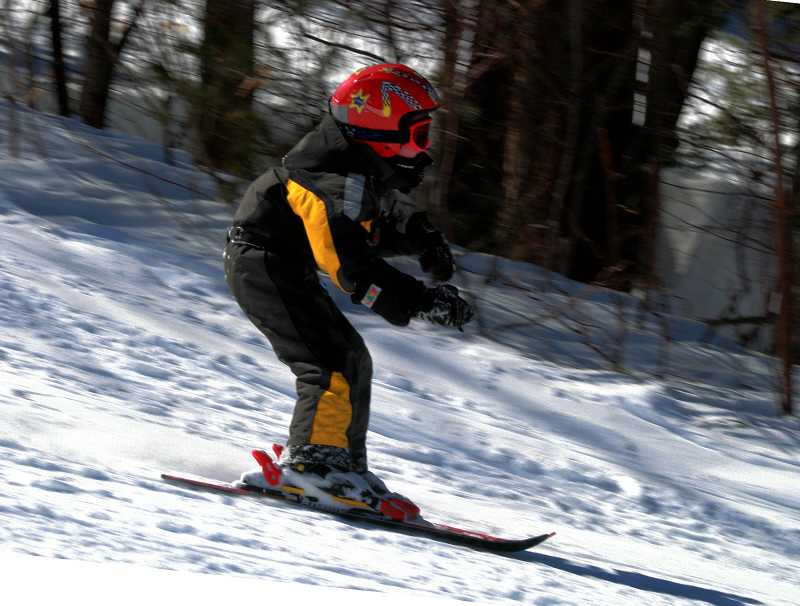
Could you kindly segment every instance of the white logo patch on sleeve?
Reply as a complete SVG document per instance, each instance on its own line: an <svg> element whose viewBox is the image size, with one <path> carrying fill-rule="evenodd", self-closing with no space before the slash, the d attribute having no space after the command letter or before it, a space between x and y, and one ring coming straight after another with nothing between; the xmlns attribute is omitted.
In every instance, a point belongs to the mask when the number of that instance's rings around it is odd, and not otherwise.
<svg viewBox="0 0 800 606"><path fill-rule="evenodd" d="M361 301L362 304L370 308L372 308L381 292L382 289L378 286L374 284L372 284Z"/></svg>

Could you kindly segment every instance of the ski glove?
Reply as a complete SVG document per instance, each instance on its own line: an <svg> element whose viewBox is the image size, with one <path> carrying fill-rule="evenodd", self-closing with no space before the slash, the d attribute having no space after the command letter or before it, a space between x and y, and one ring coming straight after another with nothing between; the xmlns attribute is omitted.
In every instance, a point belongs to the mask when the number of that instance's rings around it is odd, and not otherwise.
<svg viewBox="0 0 800 606"><path fill-rule="evenodd" d="M417 317L440 325L457 327L461 331L463 325L470 321L474 314L472 307L468 302L459 296L457 288L449 284L445 284L433 288L429 288L425 294L425 301L422 309L417 313Z"/></svg>
<svg viewBox="0 0 800 606"><path fill-rule="evenodd" d="M360 303L368 307L392 324L399 326L406 326L425 300L427 289L423 283L391 266L384 259L376 259L355 277L356 288L350 299L355 303Z"/></svg>
<svg viewBox="0 0 800 606"><path fill-rule="evenodd" d="M451 251L442 233L431 224L425 212L415 212L408 220L405 231L408 240L414 252L418 254L421 268L424 272L432 274L435 280L444 282L450 279L454 273L455 265Z"/></svg>
<svg viewBox="0 0 800 606"><path fill-rule="evenodd" d="M426 249L420 256L419 260L421 268L425 273L430 273L435 280L444 282L452 278L455 266L454 259L448 245L443 237L439 236L439 242Z"/></svg>

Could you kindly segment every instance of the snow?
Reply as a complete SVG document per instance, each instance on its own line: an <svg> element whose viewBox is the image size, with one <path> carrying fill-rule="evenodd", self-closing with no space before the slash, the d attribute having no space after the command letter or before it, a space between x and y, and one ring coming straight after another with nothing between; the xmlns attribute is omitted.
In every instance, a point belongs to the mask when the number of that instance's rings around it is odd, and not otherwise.
<svg viewBox="0 0 800 606"><path fill-rule="evenodd" d="M0 480L0 550L7 566L29 571L33 555L51 572L57 559L92 564L114 580L129 574L110 572L112 565L171 579L188 591L210 576L247 583L247 594L282 587L311 601L321 588L351 604L348 589L428 603L529 604L799 604L796 569L800 552L800 422L777 416L775 360L708 333L698 321L644 312L638 299L565 280L534 266L461 251L457 282L479 306L478 318L463 333L418 322L400 330L332 291L374 354L375 373L370 446L371 467L392 489L413 497L430 519L516 537L556 530L558 535L534 551L502 557L256 500L192 491L161 482L161 472L177 471L230 480L253 466L248 450L284 441L293 406L293 378L228 294L221 269L221 246L232 209L214 200L213 183L178 152L175 167L162 163L163 150L147 142L19 108L20 158L10 157L8 141L0 140L0 322ZM11 106L0 102L0 133L7 133ZM400 258L397 266L416 272L414 261Z"/></svg>

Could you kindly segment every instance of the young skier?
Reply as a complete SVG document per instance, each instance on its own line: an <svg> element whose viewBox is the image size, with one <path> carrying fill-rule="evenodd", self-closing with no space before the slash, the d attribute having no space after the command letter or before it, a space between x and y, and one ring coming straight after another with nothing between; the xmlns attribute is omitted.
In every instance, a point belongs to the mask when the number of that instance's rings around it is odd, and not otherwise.
<svg viewBox="0 0 800 606"><path fill-rule="evenodd" d="M472 310L452 284L429 287L385 262L382 255L418 254L422 269L439 282L451 279L454 269L453 257L443 235L431 225L425 213L416 210L407 194L422 181L424 169L432 162L427 153L432 112L438 108L438 95L430 83L415 71L401 64L378 64L356 71L336 89L329 101L329 114L283 158L282 166L269 169L248 188L235 215L225 250L225 274L229 285L242 310L271 343L277 356L296 375L297 401L286 447L278 461L280 484L333 509L368 508L396 518L414 517L419 510L408 500L390 492L368 468L366 446L370 401L372 362L364 342L321 285L316 270L323 270L337 287L396 326L405 326L415 317L459 329L472 318ZM268 488L267 469L243 473L241 482Z"/></svg>

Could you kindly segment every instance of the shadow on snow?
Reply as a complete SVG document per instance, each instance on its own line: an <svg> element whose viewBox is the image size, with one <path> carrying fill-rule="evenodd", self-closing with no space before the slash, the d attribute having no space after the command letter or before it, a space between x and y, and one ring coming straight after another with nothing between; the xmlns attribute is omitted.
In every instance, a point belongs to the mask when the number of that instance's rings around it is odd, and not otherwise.
<svg viewBox="0 0 800 606"><path fill-rule="evenodd" d="M687 599L706 602L715 606L729 606L758 605L764 603L759 600L717 590L700 587L694 585L672 581L635 572L610 568L606 569L598 566L579 563L563 558L537 553L522 553L510 557L519 560L542 564L562 571L585 577L591 577L601 580L628 586L638 590L654 592Z"/></svg>

